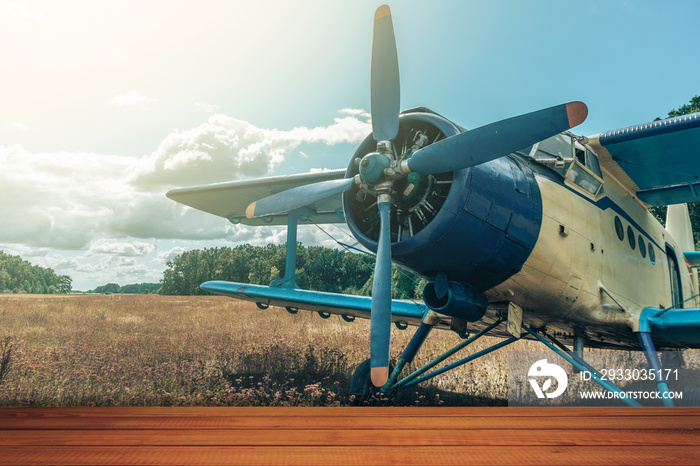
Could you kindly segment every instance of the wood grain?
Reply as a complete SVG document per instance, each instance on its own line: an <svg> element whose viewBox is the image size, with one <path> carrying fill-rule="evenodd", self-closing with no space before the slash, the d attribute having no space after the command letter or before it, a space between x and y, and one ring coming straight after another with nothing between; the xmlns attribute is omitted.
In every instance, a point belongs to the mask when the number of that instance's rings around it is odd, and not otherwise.
<svg viewBox="0 0 700 466"><path fill-rule="evenodd" d="M601 465L620 464L654 465L661 464L688 465L700 463L700 409L632 408L607 409L585 408L410 408L28 408L0 408L0 464L79 465L97 464L248 465L264 464L345 465L386 464L416 465L433 464Z"/></svg>

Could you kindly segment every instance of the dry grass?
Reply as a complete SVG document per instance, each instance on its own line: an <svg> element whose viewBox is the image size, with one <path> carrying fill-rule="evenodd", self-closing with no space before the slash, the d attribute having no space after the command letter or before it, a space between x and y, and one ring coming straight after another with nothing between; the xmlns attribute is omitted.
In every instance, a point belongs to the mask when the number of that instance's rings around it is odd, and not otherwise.
<svg viewBox="0 0 700 466"><path fill-rule="evenodd" d="M0 406L252 406L336 406L346 404L349 381L355 367L368 357L369 322L360 319L346 324L336 315L325 321L314 313L302 311L295 316L275 307L262 312L252 304L214 296L182 297L150 295L106 295L38 296L0 295L0 338L11 350L11 366L0 382ZM407 389L396 397L378 402L401 405L505 405L507 396L507 357L504 349L438 377L416 389ZM435 331L417 356L415 364L423 364L458 343L460 339L451 332ZM405 331L393 330L392 356L397 359L413 333L413 327ZM521 341L510 347L523 350L541 349L532 342ZM478 351L499 340L483 338L470 351Z"/></svg>

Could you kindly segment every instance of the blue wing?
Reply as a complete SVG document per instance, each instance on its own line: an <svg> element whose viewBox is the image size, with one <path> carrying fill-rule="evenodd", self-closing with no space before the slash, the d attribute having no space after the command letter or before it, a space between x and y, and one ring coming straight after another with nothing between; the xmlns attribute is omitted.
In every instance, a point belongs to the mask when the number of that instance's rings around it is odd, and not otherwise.
<svg viewBox="0 0 700 466"><path fill-rule="evenodd" d="M317 312L341 315L348 321L356 317L369 319L371 310L371 297L314 291L295 288L287 288L239 283L223 281L210 281L202 284L201 288L210 292L238 299L257 303L261 306L274 306L285 307L289 310L300 309ZM391 307L391 318L393 322L400 324L419 325L422 319L429 309L421 302L393 299ZM495 303L489 305L486 316L482 320L469 324L469 332L477 332L497 321L507 308L507 304ZM442 316L435 328L446 329L451 329L452 318L448 316ZM490 335L509 337L504 325Z"/></svg>
<svg viewBox="0 0 700 466"><path fill-rule="evenodd" d="M209 281L200 286L204 290L234 298L268 305L344 315L346 318L351 317L369 318L371 307L371 297L286 288L265 286L222 281ZM401 300L392 300L392 321L414 325L418 325L428 309L423 303Z"/></svg>
<svg viewBox="0 0 700 466"><path fill-rule="evenodd" d="M644 202L656 206L700 201L700 113L678 117L625 128L589 137L589 142L598 153L601 163Z"/></svg>

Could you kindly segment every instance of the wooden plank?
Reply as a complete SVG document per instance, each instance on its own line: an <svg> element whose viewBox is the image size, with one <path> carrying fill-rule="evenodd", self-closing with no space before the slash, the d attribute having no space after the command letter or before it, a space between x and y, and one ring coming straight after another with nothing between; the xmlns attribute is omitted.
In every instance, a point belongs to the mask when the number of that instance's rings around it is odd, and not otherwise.
<svg viewBox="0 0 700 466"><path fill-rule="evenodd" d="M394 430L285 430L263 431L199 430L97 430L87 433L71 430L27 430L5 431L0 437L0 446L44 445L49 446L138 446L264 446L268 445L293 446L404 446L545 445L642 445L646 446L661 445L700 445L700 436L696 430L619 430L614 432L590 429L570 430L547 429L539 430L399 430Z"/></svg>
<svg viewBox="0 0 700 466"><path fill-rule="evenodd" d="M3 447L0 451L0 464L7 465L102 465L106 464L135 465L147 464L154 465L294 465L325 466L332 464L339 466L358 466L372 464L393 464L422 466L426 464L441 465L537 465L595 465L634 464L639 466L654 465L666 465L681 466L698 464L699 447L667 446L598 446L594 448L577 446L502 446L496 447L476 446L465 449L424 446L407 448L394 446L363 448L338 446L312 447L140 447L129 446L109 447L72 447L39 446L29 450L21 447Z"/></svg>
<svg viewBox="0 0 700 466"><path fill-rule="evenodd" d="M230 407L105 407L87 408L83 407L63 408L52 408L38 407L26 408L0 407L0 419L15 417L98 417L111 416L138 417L174 417L178 418L195 417L243 417L247 416L262 417L314 417L318 418L355 417L375 417L379 408L383 418L408 416L417 417L513 417L572 417L587 416L593 414L598 417L668 416L670 412L675 417L682 416L700 416L700 408L674 408L671 412L667 408L659 407L632 408L628 407L592 408L574 408L570 407L558 408L462 407L384 407L380 408L368 407Z"/></svg>
<svg viewBox="0 0 700 466"><path fill-rule="evenodd" d="M638 429L700 429L700 417L670 415L666 416L603 417L593 416L590 412L588 416L574 417L529 417L525 416L497 417L425 417L410 416L387 418L380 415L361 417L302 417L276 416L183 417L137 417L125 416L93 417L69 416L48 418L42 417L4 418L0 424L4 429L82 429L86 430L103 429L179 429L282 430L286 429L317 430L343 429L348 430L392 430L398 428L404 430L447 429L472 430L495 429L578 429L589 425L601 430Z"/></svg>
<svg viewBox="0 0 700 466"><path fill-rule="evenodd" d="M0 465L32 464L69 465L102 464L233 464L306 464L310 465L419 464L499 464L538 465L576 464L587 465L610 464L697 464L700 457L700 409L668 409L664 408L622 409L418 408L107 408L7 409L0 409Z"/></svg>

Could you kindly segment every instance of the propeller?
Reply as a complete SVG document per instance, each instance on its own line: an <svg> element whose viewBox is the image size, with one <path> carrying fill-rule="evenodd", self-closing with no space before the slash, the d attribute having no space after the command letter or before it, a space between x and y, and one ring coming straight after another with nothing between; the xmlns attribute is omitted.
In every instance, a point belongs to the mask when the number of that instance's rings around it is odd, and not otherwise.
<svg viewBox="0 0 700 466"><path fill-rule="evenodd" d="M391 316L391 225L392 191L395 181L412 172L425 175L450 172L475 166L501 157L548 138L583 122L587 115L587 106L581 102L572 102L503 120L441 140L417 150L406 160L394 152L394 141L397 137L399 129L400 96L398 60L390 8L384 4L375 11L371 68L371 108L373 137L377 144L377 150L364 156L359 165L359 174L351 178L321 182L297 187L263 198L249 205L245 214L249 218L282 213L309 205L326 198L348 191L357 184L360 190L377 197L377 205L379 216L379 236L377 242L377 253L372 292L370 338L371 354L370 358L371 382L379 388L388 381Z"/></svg>
<svg viewBox="0 0 700 466"><path fill-rule="evenodd" d="M412 172L423 174L432 174L450 172L478 165L498 158L567 130L583 122L587 115L587 108L584 103L576 101L555 106L486 125L439 141L418 150L409 159L400 161L401 171L405 174ZM360 185L363 181L374 184L385 179L385 170L391 166L391 161L382 153L371 153L363 158L360 168L360 175L340 180L332 180L298 187L269 196L253 203L246 210L246 216L250 218L284 212L305 206L334 195L348 191L354 185ZM386 135L386 123L378 122L381 129L376 132Z"/></svg>
<svg viewBox="0 0 700 466"><path fill-rule="evenodd" d="M390 213L392 203L389 195L382 194L378 198L377 206L379 211L380 221L380 231L379 235L372 291L370 334L370 372L372 384L378 387L383 386L389 378L389 371L390 331L391 325L391 264Z"/></svg>
<svg viewBox="0 0 700 466"><path fill-rule="evenodd" d="M577 101L559 105L489 124L442 140L416 151L409 160L403 161L402 170L407 173L413 171L423 174L432 174L449 172L474 166L496 159L562 132L580 124L585 120L588 110L584 103Z"/></svg>
<svg viewBox="0 0 700 466"><path fill-rule="evenodd" d="M386 5L382 5L375 11L372 48L371 69L371 112L374 141L392 141L396 138L399 128L400 96L398 59L390 8Z"/></svg>

